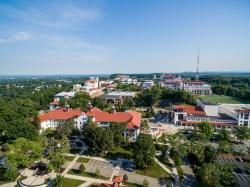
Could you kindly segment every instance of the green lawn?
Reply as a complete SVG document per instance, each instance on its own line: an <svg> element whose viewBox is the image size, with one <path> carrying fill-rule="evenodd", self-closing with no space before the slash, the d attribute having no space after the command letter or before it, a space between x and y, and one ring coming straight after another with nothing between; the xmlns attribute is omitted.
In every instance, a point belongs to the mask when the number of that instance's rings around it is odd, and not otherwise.
<svg viewBox="0 0 250 187"><path fill-rule="evenodd" d="M72 156L65 156L64 158L68 161L74 161L72 160L76 157Z"/></svg>
<svg viewBox="0 0 250 187"><path fill-rule="evenodd" d="M79 173L78 171L74 170L71 169L68 173L68 174L77 175L81 176L94 178L106 180L107 178L103 176L94 174L94 173L85 172Z"/></svg>
<svg viewBox="0 0 250 187"><path fill-rule="evenodd" d="M123 147L120 146L116 147L112 150L107 153L104 157L110 159L115 159L119 157L124 158L130 159L133 156L131 148L127 147Z"/></svg>
<svg viewBox="0 0 250 187"><path fill-rule="evenodd" d="M150 166L142 170L136 170L136 173L139 174L152 177L156 178L167 177L170 175L165 171L156 163L155 163Z"/></svg>
<svg viewBox="0 0 250 187"><path fill-rule="evenodd" d="M77 161L77 162L88 163L88 162L90 159L91 158L80 157Z"/></svg>
<svg viewBox="0 0 250 187"><path fill-rule="evenodd" d="M61 183L63 183L61 187L70 187L68 186L73 187L77 187L85 182L86 181L77 180L75 179L63 178L63 182Z"/></svg>
<svg viewBox="0 0 250 187"><path fill-rule="evenodd" d="M199 98L205 101L211 102L214 103L222 103L237 104L244 104L249 103L249 101L238 99L240 98L230 97L232 96L218 95L210 95L206 96L200 96Z"/></svg>

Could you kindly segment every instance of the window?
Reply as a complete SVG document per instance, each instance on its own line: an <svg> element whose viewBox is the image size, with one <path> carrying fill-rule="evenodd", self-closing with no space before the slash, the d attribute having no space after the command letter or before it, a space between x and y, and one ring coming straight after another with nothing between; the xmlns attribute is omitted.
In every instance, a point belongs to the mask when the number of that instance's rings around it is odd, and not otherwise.
<svg viewBox="0 0 250 187"><path fill-rule="evenodd" d="M244 126L248 126L248 122L246 121L244 121Z"/></svg>

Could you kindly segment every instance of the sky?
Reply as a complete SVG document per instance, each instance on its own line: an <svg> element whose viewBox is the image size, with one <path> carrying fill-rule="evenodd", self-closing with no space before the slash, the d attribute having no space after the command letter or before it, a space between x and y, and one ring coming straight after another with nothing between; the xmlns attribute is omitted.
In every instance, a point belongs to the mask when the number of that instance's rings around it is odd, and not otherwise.
<svg viewBox="0 0 250 187"><path fill-rule="evenodd" d="M250 71L250 0L148 0L42 0L0 0L0 75L15 74L92 74L129 73L176 72L195 71L197 58L198 48L200 49L200 71Z"/></svg>

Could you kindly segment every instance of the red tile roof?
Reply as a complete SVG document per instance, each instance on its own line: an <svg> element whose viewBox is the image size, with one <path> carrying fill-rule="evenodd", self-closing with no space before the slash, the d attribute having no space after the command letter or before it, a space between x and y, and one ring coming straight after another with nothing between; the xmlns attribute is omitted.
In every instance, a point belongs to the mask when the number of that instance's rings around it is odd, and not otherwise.
<svg viewBox="0 0 250 187"><path fill-rule="evenodd" d="M183 111L188 113L189 114L206 115L205 114L205 113L201 108L197 106L185 105L176 105L175 108L178 109L182 109Z"/></svg>
<svg viewBox="0 0 250 187"><path fill-rule="evenodd" d="M90 110L91 111L86 113L87 116L95 117L95 121L98 122L116 122L127 123L127 128L140 128L141 118L141 113L136 112L134 111L120 112L108 113L110 112L105 112L97 108L93 108Z"/></svg>
<svg viewBox="0 0 250 187"><path fill-rule="evenodd" d="M66 120L77 117L78 116L80 116L83 112L81 110L77 109L72 109L60 108L62 109L53 110L39 116L40 123L41 122L49 120Z"/></svg>

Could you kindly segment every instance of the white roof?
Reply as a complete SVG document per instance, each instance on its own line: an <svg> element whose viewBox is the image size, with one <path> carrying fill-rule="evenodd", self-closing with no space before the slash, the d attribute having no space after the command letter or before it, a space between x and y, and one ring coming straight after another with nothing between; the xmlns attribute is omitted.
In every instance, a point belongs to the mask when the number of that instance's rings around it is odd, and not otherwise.
<svg viewBox="0 0 250 187"><path fill-rule="evenodd" d="M111 92L105 95L110 96L129 96L134 97L135 96L135 92L123 91L114 91L116 92Z"/></svg>
<svg viewBox="0 0 250 187"><path fill-rule="evenodd" d="M75 93L74 91L69 91L71 92L61 92L55 95L57 97L63 97L67 96L70 97L74 97Z"/></svg>

